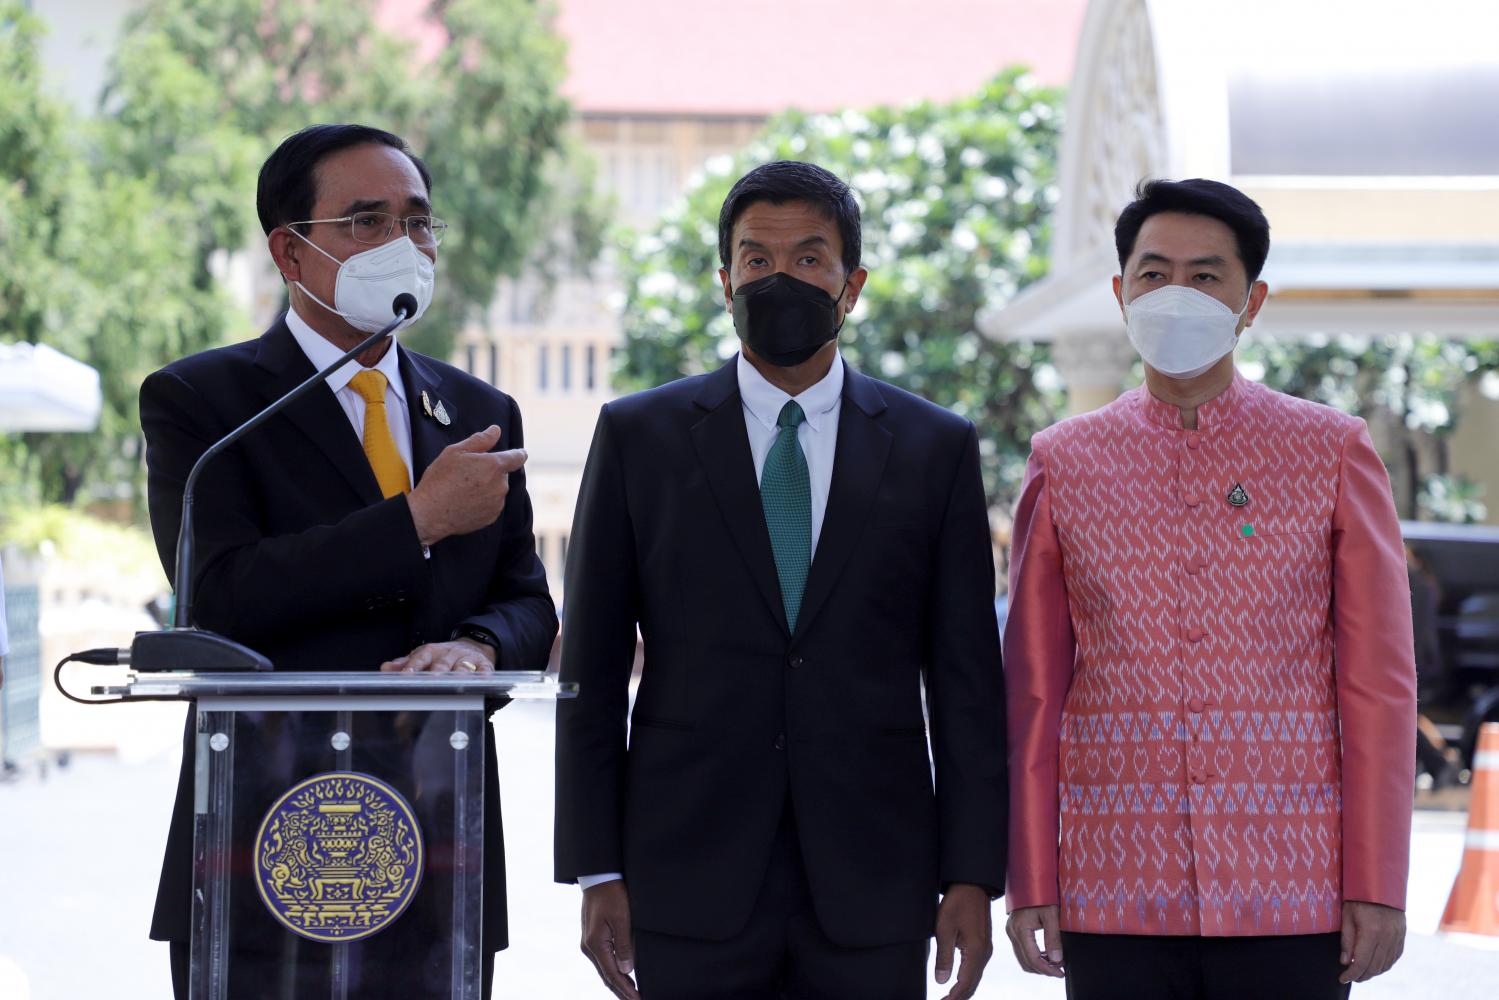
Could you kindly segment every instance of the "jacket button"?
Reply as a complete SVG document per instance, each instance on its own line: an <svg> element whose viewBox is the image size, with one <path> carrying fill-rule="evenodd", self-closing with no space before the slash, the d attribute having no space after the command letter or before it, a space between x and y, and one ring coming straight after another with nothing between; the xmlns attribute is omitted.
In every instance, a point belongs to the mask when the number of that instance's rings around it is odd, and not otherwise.
<svg viewBox="0 0 1499 1000"><path fill-rule="evenodd" d="M1197 495L1189 494L1183 497L1184 504L1189 508L1195 509L1200 506L1201 500Z"/></svg>
<svg viewBox="0 0 1499 1000"><path fill-rule="evenodd" d="M782 734L778 734L773 742L773 746L777 751L781 751L785 750L786 744L786 737Z"/></svg>
<svg viewBox="0 0 1499 1000"><path fill-rule="evenodd" d="M1186 440L1186 443L1189 449L1195 450L1199 448L1200 442L1198 435L1194 434L1189 434Z"/></svg>
<svg viewBox="0 0 1499 1000"><path fill-rule="evenodd" d="M788 660L788 666L792 669L799 669L804 663L804 659L798 655L791 655Z"/></svg>
<svg viewBox="0 0 1499 1000"><path fill-rule="evenodd" d="M1204 784L1206 779L1202 773L1198 772L1194 772L1191 776L1192 783L1200 786Z"/></svg>
<svg viewBox="0 0 1499 1000"><path fill-rule="evenodd" d="M1201 713L1206 706L1204 700L1199 697L1192 697L1188 704L1189 710L1193 713Z"/></svg>
<svg viewBox="0 0 1499 1000"><path fill-rule="evenodd" d="M1197 575L1200 571L1200 564L1196 562L1187 562L1184 567L1186 572L1190 575Z"/></svg>
<svg viewBox="0 0 1499 1000"><path fill-rule="evenodd" d="M1194 643L1200 642L1206 635L1205 631L1199 627L1194 626L1188 630L1187 635L1188 640Z"/></svg>

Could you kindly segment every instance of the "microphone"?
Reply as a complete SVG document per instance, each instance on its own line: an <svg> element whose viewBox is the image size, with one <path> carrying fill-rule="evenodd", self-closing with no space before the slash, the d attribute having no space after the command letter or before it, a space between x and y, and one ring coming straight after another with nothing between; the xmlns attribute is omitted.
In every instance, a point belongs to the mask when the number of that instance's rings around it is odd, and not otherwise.
<svg viewBox="0 0 1499 1000"><path fill-rule="evenodd" d="M392 301L394 320L240 425L211 446L199 457L188 475L183 492L174 577L177 596L172 625L161 631L137 633L131 646L129 662L136 671L192 670L197 671L251 670L266 671L273 669L271 662L261 654L220 634L191 627L194 489L205 466L214 457L323 382L350 361L380 343L417 313L417 300L410 292L401 292Z"/></svg>
<svg viewBox="0 0 1499 1000"><path fill-rule="evenodd" d="M418 309L418 304L414 295L409 292L402 292L395 296L392 305L392 313L397 316L397 323L401 322L408 318L414 318ZM394 327L387 327L388 332Z"/></svg>

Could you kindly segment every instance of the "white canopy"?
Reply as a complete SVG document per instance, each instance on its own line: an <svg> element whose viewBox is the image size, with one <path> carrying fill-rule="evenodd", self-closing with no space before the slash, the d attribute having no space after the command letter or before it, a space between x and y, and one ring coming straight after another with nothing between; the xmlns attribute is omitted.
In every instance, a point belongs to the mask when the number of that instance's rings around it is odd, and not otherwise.
<svg viewBox="0 0 1499 1000"><path fill-rule="evenodd" d="M21 344L0 344L0 432L47 431L92 431L98 426L102 403L97 370L46 345Z"/></svg>

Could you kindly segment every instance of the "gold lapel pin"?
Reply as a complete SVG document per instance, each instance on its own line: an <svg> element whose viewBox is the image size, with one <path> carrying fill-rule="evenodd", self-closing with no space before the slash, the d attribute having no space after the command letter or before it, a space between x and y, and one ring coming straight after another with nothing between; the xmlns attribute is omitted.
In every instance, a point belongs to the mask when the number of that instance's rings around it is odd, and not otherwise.
<svg viewBox="0 0 1499 1000"><path fill-rule="evenodd" d="M434 414L432 403L427 391L424 388L420 393L420 397L424 413L428 417L432 417Z"/></svg>

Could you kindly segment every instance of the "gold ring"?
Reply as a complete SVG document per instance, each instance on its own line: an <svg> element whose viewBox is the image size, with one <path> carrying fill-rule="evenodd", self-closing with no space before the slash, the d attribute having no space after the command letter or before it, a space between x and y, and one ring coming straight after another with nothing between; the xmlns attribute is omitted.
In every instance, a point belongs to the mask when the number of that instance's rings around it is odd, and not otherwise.
<svg viewBox="0 0 1499 1000"><path fill-rule="evenodd" d="M467 659L459 661L458 665L468 671L478 671L478 665Z"/></svg>

